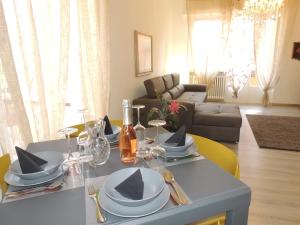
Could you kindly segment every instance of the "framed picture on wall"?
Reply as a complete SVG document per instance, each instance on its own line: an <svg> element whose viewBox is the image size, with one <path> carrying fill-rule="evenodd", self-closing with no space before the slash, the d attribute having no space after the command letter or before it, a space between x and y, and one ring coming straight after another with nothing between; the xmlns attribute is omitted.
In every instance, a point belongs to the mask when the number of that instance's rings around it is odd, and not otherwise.
<svg viewBox="0 0 300 225"><path fill-rule="evenodd" d="M300 60L300 42L294 42L293 51L292 59L293 57L293 59L297 59Z"/></svg>
<svg viewBox="0 0 300 225"><path fill-rule="evenodd" d="M151 35L147 35L137 31L134 31L134 36L135 56L135 62L136 76L141 76L149 74L153 72L152 47L152 37Z"/></svg>

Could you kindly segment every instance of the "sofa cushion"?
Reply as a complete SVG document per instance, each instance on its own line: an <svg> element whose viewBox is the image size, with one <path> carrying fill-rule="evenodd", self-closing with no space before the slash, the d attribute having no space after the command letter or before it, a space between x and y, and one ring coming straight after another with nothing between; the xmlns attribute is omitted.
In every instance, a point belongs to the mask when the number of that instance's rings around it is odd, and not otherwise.
<svg viewBox="0 0 300 225"><path fill-rule="evenodd" d="M162 77L154 77L156 78L149 79L144 81L144 83L147 93L148 97L153 98L157 98L157 95L165 92L166 90L164 82Z"/></svg>
<svg viewBox="0 0 300 225"><path fill-rule="evenodd" d="M183 102L197 103L201 103L205 101L207 93L205 92L185 92L176 100Z"/></svg>
<svg viewBox="0 0 300 225"><path fill-rule="evenodd" d="M174 87L175 86L177 86L179 84L180 78L179 74L172 74L173 80Z"/></svg>
<svg viewBox="0 0 300 225"><path fill-rule="evenodd" d="M161 97L164 99L168 100L172 100L172 97L170 93L168 92L164 92L166 93L163 93Z"/></svg>
<svg viewBox="0 0 300 225"><path fill-rule="evenodd" d="M235 127L239 128L241 127L242 119L240 113L239 107L236 105L226 104L204 103L197 103L195 106L195 111L193 120L193 124L196 125L216 126L223 127Z"/></svg>
<svg viewBox="0 0 300 225"><path fill-rule="evenodd" d="M185 90L184 85L180 84L176 86L176 87L181 94L184 93Z"/></svg>
<svg viewBox="0 0 300 225"><path fill-rule="evenodd" d="M170 95L171 93L172 99L176 99L181 96L182 92L180 92L180 91L177 87L173 87L173 88L169 90Z"/></svg>
<svg viewBox="0 0 300 225"><path fill-rule="evenodd" d="M171 89L174 85L173 86L173 81L172 74L167 74L169 75L164 75L163 78L165 86L167 90Z"/></svg>

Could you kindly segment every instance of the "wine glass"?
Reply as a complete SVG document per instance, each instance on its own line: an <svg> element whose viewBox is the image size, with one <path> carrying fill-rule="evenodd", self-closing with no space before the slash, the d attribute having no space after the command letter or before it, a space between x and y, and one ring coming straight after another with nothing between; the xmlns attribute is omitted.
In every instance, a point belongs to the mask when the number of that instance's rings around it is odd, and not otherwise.
<svg viewBox="0 0 300 225"><path fill-rule="evenodd" d="M158 131L158 127L162 126L166 124L166 121L164 120L150 120L148 123L149 126L155 126L156 128L155 144L157 144L150 148L151 153L154 157L158 157L159 156L164 157L165 155L165 150L164 148L160 146L160 143Z"/></svg>
<svg viewBox="0 0 300 225"><path fill-rule="evenodd" d="M137 143L137 151L142 150L143 142L145 138L145 128L140 122L140 109L145 108L145 105L133 105L133 108L137 109L137 123L134 127L135 133L136 131Z"/></svg>
<svg viewBox="0 0 300 225"><path fill-rule="evenodd" d="M66 137L67 141L68 155L64 162L63 163L63 167L66 172L67 172L67 176L64 178L67 184L73 187L75 187L81 184L82 184L83 180L82 173L82 167L80 164L80 154L77 152L73 152L72 149L70 137L71 134L78 132L78 128L69 127L65 127L67 128L63 128L58 131L58 134L62 136L63 135Z"/></svg>
<svg viewBox="0 0 300 225"><path fill-rule="evenodd" d="M80 132L80 133L77 138L77 144L78 144L82 154L83 152L84 154L85 147L89 137L87 130L87 124L85 118L85 114L87 110L85 109L81 109L77 111L81 114L81 122L84 126L84 130Z"/></svg>
<svg viewBox="0 0 300 225"><path fill-rule="evenodd" d="M72 150L70 142L70 135L79 131L78 130L77 128L69 127L65 127L67 128L63 128L59 130L58 131L57 133L61 136L62 136L66 137L67 143L68 153L67 160L71 160L71 157L73 157L72 152Z"/></svg>

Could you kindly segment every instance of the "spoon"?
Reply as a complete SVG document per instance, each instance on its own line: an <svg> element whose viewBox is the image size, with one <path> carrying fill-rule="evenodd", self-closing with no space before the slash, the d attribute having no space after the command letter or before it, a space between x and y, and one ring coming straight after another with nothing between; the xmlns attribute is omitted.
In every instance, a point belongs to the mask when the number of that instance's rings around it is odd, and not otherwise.
<svg viewBox="0 0 300 225"><path fill-rule="evenodd" d="M179 188L175 182L175 180L174 176L172 172L166 169L165 169L163 173L163 176L166 182L170 184L171 184L175 191L179 199L182 204L186 204L188 203L186 198L184 197L182 192L181 192Z"/></svg>

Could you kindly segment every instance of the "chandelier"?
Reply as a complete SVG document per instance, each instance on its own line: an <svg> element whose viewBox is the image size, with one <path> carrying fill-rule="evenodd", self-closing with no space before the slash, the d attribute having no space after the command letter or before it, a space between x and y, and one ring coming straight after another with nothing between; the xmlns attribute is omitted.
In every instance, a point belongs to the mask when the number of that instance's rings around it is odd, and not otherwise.
<svg viewBox="0 0 300 225"><path fill-rule="evenodd" d="M284 0L245 0L244 5L242 11L243 11L243 15L252 19L255 21L264 21L270 19L275 19L279 16L279 12L284 3Z"/></svg>

